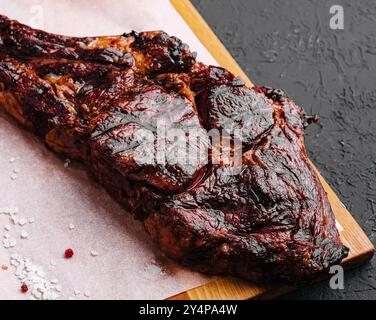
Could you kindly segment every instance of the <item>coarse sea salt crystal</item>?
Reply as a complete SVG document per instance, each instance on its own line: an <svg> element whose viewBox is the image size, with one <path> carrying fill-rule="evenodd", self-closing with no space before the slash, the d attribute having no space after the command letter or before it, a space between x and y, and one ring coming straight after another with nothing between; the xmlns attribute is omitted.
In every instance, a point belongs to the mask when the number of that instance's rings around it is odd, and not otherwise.
<svg viewBox="0 0 376 320"><path fill-rule="evenodd" d="M75 225L72 223L70 224L69 225L69 229L71 230L75 229Z"/></svg>
<svg viewBox="0 0 376 320"><path fill-rule="evenodd" d="M93 250L91 250L90 254L94 257L98 256L99 254L97 251Z"/></svg>
<svg viewBox="0 0 376 320"><path fill-rule="evenodd" d="M11 230L11 226L9 225L5 225L4 228L6 231L10 231Z"/></svg>
<svg viewBox="0 0 376 320"><path fill-rule="evenodd" d="M85 291L84 294L85 297L90 297L90 292L89 291Z"/></svg>
<svg viewBox="0 0 376 320"><path fill-rule="evenodd" d="M28 223L34 223L35 222L35 218L34 217L30 217L28 221L30 222Z"/></svg>
<svg viewBox="0 0 376 320"><path fill-rule="evenodd" d="M10 238L7 238L3 239L3 247L7 249L7 248L11 248L15 247L17 242L16 243L16 239L12 238L8 237Z"/></svg>
<svg viewBox="0 0 376 320"><path fill-rule="evenodd" d="M14 163L16 160L16 158L15 157L11 157L9 160L10 163Z"/></svg>
<svg viewBox="0 0 376 320"><path fill-rule="evenodd" d="M17 175L15 174L11 174L10 178L12 179L10 180L14 180L13 181L17 179Z"/></svg>
<svg viewBox="0 0 376 320"><path fill-rule="evenodd" d="M16 174L20 173L20 169L19 168L15 168L14 167L13 172Z"/></svg>
<svg viewBox="0 0 376 320"><path fill-rule="evenodd" d="M2 243L4 248L6 249L10 247L9 240L7 239L3 239Z"/></svg>
<svg viewBox="0 0 376 320"><path fill-rule="evenodd" d="M3 207L5 208L0 208L0 214L13 215L17 214L19 210L18 209L17 207Z"/></svg>
<svg viewBox="0 0 376 320"><path fill-rule="evenodd" d="M14 224L18 224L18 223L19 220L17 216L13 215L10 217L10 221Z"/></svg>
<svg viewBox="0 0 376 320"><path fill-rule="evenodd" d="M75 289L74 290L74 294L76 295L80 295L81 292L79 290Z"/></svg>
<svg viewBox="0 0 376 320"><path fill-rule="evenodd" d="M22 230L20 236L23 240L24 239L28 238L29 234L26 230Z"/></svg>
<svg viewBox="0 0 376 320"><path fill-rule="evenodd" d="M42 293L38 290L34 289L32 292L32 295L37 299L41 299L42 297Z"/></svg>
<svg viewBox="0 0 376 320"><path fill-rule="evenodd" d="M16 239L12 238L11 237L9 241L10 243L10 248L11 248L15 247L17 242Z"/></svg>
<svg viewBox="0 0 376 320"><path fill-rule="evenodd" d="M22 218L19 219L18 223L20 226L24 226L27 222L27 219L22 217Z"/></svg>

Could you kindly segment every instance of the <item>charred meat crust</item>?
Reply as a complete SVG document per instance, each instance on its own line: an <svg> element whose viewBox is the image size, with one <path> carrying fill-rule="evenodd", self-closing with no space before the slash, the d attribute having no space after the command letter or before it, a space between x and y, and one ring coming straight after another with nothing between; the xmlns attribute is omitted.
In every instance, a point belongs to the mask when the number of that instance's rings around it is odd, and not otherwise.
<svg viewBox="0 0 376 320"><path fill-rule="evenodd" d="M55 151L83 161L92 175L145 226L146 230L166 255L199 271L214 274L229 274L256 281L286 280L293 283L309 280L324 272L347 256L348 250L341 242L327 197L316 174L310 166L304 145L303 129L319 118L309 117L280 90L264 87L247 88L239 78L223 68L205 65L196 61L196 57L185 44L161 31L136 33L132 32L118 36L77 38L55 35L26 26L0 15L0 102L15 119L37 134ZM150 155L150 146L138 134L144 130L156 131L158 122L165 123L167 131L196 129L202 138L189 144L195 150L204 147L209 148L208 161L200 161L187 165L178 155L188 146L166 139L175 163L139 162L139 157ZM229 174L230 167L226 161L215 162L215 147L206 130L217 129L223 132L230 132L234 125L242 130L230 139L241 141L240 147L233 145L231 152L241 150L241 163L238 172ZM163 142L153 140L153 145Z"/></svg>

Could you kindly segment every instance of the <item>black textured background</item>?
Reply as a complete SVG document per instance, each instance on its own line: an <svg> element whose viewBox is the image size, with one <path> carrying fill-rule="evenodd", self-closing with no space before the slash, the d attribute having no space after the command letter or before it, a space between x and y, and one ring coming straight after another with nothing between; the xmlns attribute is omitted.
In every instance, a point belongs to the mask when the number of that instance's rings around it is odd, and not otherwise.
<svg viewBox="0 0 376 320"><path fill-rule="evenodd" d="M193 3L255 84L271 86L284 89L290 97L312 114L318 114L321 119L320 124L311 126L306 133L306 143L310 157L369 236L376 245L376 0L356 0L313 1L305 0L192 0ZM376 259L374 258L367 266L345 273L345 290L330 290L328 281L302 289L283 298L297 299L376 299ZM329 8L335 4L343 5L345 17L344 30L331 30L329 26L330 15Z"/></svg>

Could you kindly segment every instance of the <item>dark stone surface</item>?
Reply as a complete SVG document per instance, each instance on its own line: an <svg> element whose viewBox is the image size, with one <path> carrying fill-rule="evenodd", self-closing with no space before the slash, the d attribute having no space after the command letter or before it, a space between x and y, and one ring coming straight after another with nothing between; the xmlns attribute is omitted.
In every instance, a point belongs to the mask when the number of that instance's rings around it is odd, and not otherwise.
<svg viewBox="0 0 376 320"><path fill-rule="evenodd" d="M331 0L327 1L291 0L242 0L192 0L194 4L255 84L271 86L284 89L290 97L312 114L318 114L321 120L319 125L313 125L307 130L306 143L310 157L366 232L375 245L376 241L376 1ZM345 274L345 290L331 290L327 281L307 287L284 297L294 299L376 299L376 258L367 265ZM330 30L329 25L330 16L329 9L334 4L343 5L345 20L344 30Z"/></svg>

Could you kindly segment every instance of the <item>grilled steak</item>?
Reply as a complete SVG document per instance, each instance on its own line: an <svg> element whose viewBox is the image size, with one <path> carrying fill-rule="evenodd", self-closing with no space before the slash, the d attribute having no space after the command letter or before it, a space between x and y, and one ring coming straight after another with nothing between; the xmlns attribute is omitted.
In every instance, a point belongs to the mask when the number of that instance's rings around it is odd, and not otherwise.
<svg viewBox="0 0 376 320"><path fill-rule="evenodd" d="M132 32L119 36L78 38L55 35L33 29L0 15L0 103L19 122L42 138L52 150L83 162L94 177L145 226L146 230L166 255L196 270L212 274L230 274L256 281L279 279L295 282L311 279L346 257L349 250L341 243L327 196L309 162L304 145L303 130L314 118L309 117L281 91L263 87L247 88L241 80L223 68L205 65L196 61L194 53L178 39L163 32ZM193 157L187 162L187 149Z"/></svg>

